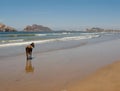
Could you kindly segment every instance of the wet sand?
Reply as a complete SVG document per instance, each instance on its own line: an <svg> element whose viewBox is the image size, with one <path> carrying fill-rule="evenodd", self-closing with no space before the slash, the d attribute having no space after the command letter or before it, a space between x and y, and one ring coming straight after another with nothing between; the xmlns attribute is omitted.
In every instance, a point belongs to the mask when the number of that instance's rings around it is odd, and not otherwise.
<svg viewBox="0 0 120 91"><path fill-rule="evenodd" d="M82 84L85 86L83 87L87 86L84 82L88 83L88 88L89 86L89 82L85 81L85 82L82 80L90 76L89 75L93 74L99 69L120 60L120 55L119 57L120 51L120 40L113 40L115 41L111 41L89 45L82 46L70 49L58 50L49 52L41 53L33 53L34 58L31 60L26 60L25 55L25 54L7 57L3 59L0 59L0 90L3 91L64 91L68 90L73 91L80 91L78 87ZM96 81L97 85L103 82ZM89 79L92 79L96 77L97 76L94 76ZM117 71L113 70L113 74ZM119 66L119 63L115 63ZM115 67L111 67L111 69L113 68ZM102 80L102 78L98 80ZM83 91L87 91L89 90L85 90ZM114 90L112 91L116 91L118 90ZM100 74L96 75L99 76ZM118 81L115 82L118 83ZM107 76L107 71L106 74ZM94 84L93 87L94 89ZM93 91L95 90L90 90ZM106 90L101 90L104 91Z"/></svg>

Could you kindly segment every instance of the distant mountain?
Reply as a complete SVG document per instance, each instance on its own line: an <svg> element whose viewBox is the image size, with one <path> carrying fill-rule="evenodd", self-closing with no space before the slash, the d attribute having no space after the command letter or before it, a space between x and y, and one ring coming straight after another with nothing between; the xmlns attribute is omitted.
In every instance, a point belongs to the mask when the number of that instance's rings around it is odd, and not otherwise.
<svg viewBox="0 0 120 91"><path fill-rule="evenodd" d="M24 31L33 32L49 32L53 30L48 27L47 27L40 25L34 24L30 26L31 25L29 25L24 28Z"/></svg>
<svg viewBox="0 0 120 91"><path fill-rule="evenodd" d="M90 29L86 29L87 32L120 32L120 30L107 29L98 28L94 28L94 27Z"/></svg>
<svg viewBox="0 0 120 91"><path fill-rule="evenodd" d="M16 29L10 26L8 26L2 23L0 23L0 32L13 32L18 31Z"/></svg>

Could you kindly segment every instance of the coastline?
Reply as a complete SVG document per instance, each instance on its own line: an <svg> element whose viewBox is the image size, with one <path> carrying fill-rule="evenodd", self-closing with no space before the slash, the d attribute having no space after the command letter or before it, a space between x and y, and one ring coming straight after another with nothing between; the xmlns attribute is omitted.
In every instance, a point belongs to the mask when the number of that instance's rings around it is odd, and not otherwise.
<svg viewBox="0 0 120 91"><path fill-rule="evenodd" d="M75 84L85 78L91 74L93 74L97 70L108 65L113 63L119 60L120 58L119 53L120 55L119 45L120 47L120 40L111 40L113 41L108 41L100 43L93 44L91 45L87 45L70 49L65 50L67 49L53 51L41 53L33 53L33 60L29 60L29 64L31 65L31 68L28 73L26 67L28 62L25 57L25 54L16 55L16 56L7 57L3 59L0 59L0 90L3 91L28 91L26 90L33 91L63 91L72 84L72 86L70 86L70 88L74 87L74 83ZM31 69L32 69L34 70L31 71Z"/></svg>

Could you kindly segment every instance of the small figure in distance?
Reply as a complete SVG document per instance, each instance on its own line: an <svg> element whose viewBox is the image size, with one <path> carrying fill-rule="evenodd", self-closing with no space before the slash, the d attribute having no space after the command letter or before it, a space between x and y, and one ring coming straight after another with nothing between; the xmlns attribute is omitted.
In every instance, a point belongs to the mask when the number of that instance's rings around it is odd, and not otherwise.
<svg viewBox="0 0 120 91"><path fill-rule="evenodd" d="M35 44L33 43L29 44L31 45L26 46L25 51L26 49L26 58L28 59L32 59L32 51L35 46Z"/></svg>

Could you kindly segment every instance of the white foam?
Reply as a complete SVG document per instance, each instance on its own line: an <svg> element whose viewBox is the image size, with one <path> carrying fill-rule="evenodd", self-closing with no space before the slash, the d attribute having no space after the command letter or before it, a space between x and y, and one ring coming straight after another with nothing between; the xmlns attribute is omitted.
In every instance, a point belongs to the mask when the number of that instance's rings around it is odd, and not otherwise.
<svg viewBox="0 0 120 91"><path fill-rule="evenodd" d="M87 35L85 36L72 37L65 37L58 40L60 40L64 41L69 40L76 40L85 39L89 39L97 37L99 37L99 35Z"/></svg>
<svg viewBox="0 0 120 91"><path fill-rule="evenodd" d="M21 42L25 40L23 39L20 39L16 40L10 40L7 42Z"/></svg>
<svg viewBox="0 0 120 91"><path fill-rule="evenodd" d="M70 32L66 33L68 32L64 32L61 34L72 34Z"/></svg>
<svg viewBox="0 0 120 91"><path fill-rule="evenodd" d="M19 46L29 44L33 42L36 43L43 43L52 41L54 40L47 40L41 41L42 40L38 41L31 41L25 42L13 43L5 44L1 44L0 47L4 47L13 46Z"/></svg>
<svg viewBox="0 0 120 91"><path fill-rule="evenodd" d="M35 36L46 36L48 34L35 34Z"/></svg>

